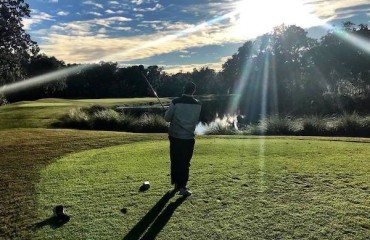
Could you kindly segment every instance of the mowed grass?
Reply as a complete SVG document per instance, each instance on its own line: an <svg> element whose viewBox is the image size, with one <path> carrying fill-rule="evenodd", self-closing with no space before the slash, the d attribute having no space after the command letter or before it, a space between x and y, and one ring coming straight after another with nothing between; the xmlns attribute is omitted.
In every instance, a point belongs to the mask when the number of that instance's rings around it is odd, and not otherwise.
<svg viewBox="0 0 370 240"><path fill-rule="evenodd" d="M192 164L190 185L195 195L185 200L165 193L170 189L168 171L168 146L166 134L131 134L127 133L44 129L72 108L90 106L94 104L106 106L146 104L158 100L148 99L115 99L81 100L46 99L28 102L21 102L0 107L0 239L136 239L141 238L149 239L208 239L368 239L370 210L369 177L369 139L353 138L318 138L270 137L265 140L255 137L215 137L200 137L197 142L195 155ZM72 220L57 229L46 221L52 214L52 208L57 204L64 204ZM149 180L153 186L146 192L137 192L143 180ZM125 215L119 211L124 208L128 210Z"/></svg>
<svg viewBox="0 0 370 240"><path fill-rule="evenodd" d="M369 141L364 139L348 139L312 138L270 138L204 137L197 140L191 168L190 186L194 193L191 197L184 199L167 194L170 189L169 178L168 142L164 139L149 140L95 150L89 150L64 156L43 169L36 190L38 227L34 233L38 239L140 239L247 239L367 239L370 235L370 154ZM62 203L71 217L69 222L57 228L44 222L52 215L52 207ZM151 181L151 188L145 192L138 192L142 181ZM121 209L126 209L128 213L122 213Z"/></svg>
<svg viewBox="0 0 370 240"><path fill-rule="evenodd" d="M166 135L150 134L132 134L126 133L65 130L31 129L0 130L0 192L1 196L0 201L0 239L31 239L34 234L32 230L32 225L38 220L37 215L35 185L39 182L40 170L52 162L68 153L77 152L90 149L98 149L104 147L118 145L127 144L137 141L161 139L165 139Z"/></svg>
<svg viewBox="0 0 370 240"><path fill-rule="evenodd" d="M83 99L79 100L57 99L42 99L35 101L24 101L2 106L0 106L0 130L16 128L48 128L52 123L56 122L59 117L69 112L69 110L78 107L85 107L93 105L112 106L123 106L144 105L150 103L158 104L158 100L155 98L128 98L126 99ZM161 101L166 103L170 100L166 98L162 98Z"/></svg>

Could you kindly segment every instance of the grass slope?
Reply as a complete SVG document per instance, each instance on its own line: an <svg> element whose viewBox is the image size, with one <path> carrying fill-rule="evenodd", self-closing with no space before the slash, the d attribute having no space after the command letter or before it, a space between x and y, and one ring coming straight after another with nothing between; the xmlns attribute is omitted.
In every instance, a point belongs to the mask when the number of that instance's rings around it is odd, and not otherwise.
<svg viewBox="0 0 370 240"><path fill-rule="evenodd" d="M156 237L160 239L366 239L370 234L370 209L369 186L370 180L369 143L319 140L309 138L305 140L293 138L274 139L246 138L198 138L191 170L191 187L195 194L186 200L166 194L170 188L168 172L168 141L148 141L96 150L91 150L65 156L42 170L40 181L36 188L39 227L35 233L39 239L121 239L152 239ZM46 221L51 214L52 207L58 204L64 204L72 221L56 229ZM153 186L146 192L139 192L138 189L143 180L149 180ZM125 215L119 211L124 208L128 209Z"/></svg>
<svg viewBox="0 0 370 240"><path fill-rule="evenodd" d="M27 101L19 102L3 106L0 107L0 130L16 128L47 128L60 117L65 114L71 109L77 107L81 107L94 105L111 106L117 105L128 106L140 104L147 104L151 102L157 104L157 98L128 98L126 99L87 99L79 100L57 99L42 99L35 101ZM160 100L164 103L170 101L166 97Z"/></svg>
<svg viewBox="0 0 370 240"><path fill-rule="evenodd" d="M150 135L107 132L64 130L24 129L18 129L16 130L6 130L0 131L0 192L1 196L0 203L0 239L28 239L32 238L31 226L37 221L35 184L39 181L40 170L56 159L61 157L66 154L83 150L92 149L98 149L103 147L126 144L137 141L160 139L165 139L165 135L152 134Z"/></svg>

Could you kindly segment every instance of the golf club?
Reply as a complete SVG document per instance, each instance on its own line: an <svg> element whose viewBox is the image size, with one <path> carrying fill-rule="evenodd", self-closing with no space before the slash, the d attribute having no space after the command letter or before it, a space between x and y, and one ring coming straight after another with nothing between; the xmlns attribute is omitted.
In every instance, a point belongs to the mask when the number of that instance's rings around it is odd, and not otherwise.
<svg viewBox="0 0 370 240"><path fill-rule="evenodd" d="M163 110L166 110L164 106L160 100L156 92L148 80L146 76L142 73L142 75L149 86L156 97L161 106L162 106Z"/></svg>

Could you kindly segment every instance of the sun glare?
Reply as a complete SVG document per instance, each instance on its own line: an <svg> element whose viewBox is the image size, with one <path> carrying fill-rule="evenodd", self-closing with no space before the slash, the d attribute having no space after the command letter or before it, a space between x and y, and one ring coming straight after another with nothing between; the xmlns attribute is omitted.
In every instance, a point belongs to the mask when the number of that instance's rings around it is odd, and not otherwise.
<svg viewBox="0 0 370 240"><path fill-rule="evenodd" d="M231 35L242 38L253 38L270 31L276 26L283 24L291 25L294 24L304 28L312 26L322 25L322 21L314 15L310 5L306 4L304 0L279 0L281 1L273 0L243 0L236 5L236 13L234 19L232 19L234 26L231 31Z"/></svg>

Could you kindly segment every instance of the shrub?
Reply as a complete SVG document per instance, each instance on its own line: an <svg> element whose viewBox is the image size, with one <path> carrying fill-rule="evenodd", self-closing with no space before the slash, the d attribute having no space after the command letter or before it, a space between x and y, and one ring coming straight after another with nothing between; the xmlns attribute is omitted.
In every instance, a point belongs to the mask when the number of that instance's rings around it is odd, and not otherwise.
<svg viewBox="0 0 370 240"><path fill-rule="evenodd" d="M121 114L111 109L101 106L95 105L93 106L73 109L66 115L60 118L58 122L51 125L54 127L81 129L106 130L122 131L162 133L168 131L168 125L164 118L158 115L150 114L145 114L139 117L135 117L125 114Z"/></svg>
<svg viewBox="0 0 370 240"><path fill-rule="evenodd" d="M8 102L4 95L0 95L0 106L8 104Z"/></svg>
<svg viewBox="0 0 370 240"><path fill-rule="evenodd" d="M122 114L121 112L120 117L121 115L119 122L118 128L115 130L120 131L131 131L133 122L135 122L137 119L138 118L128 114Z"/></svg>
<svg viewBox="0 0 370 240"><path fill-rule="evenodd" d="M58 122L57 122L51 125L54 127L70 128L77 129L90 129L90 125L89 120L90 122L90 116L81 108L77 108L75 109L71 109L67 115L61 117Z"/></svg>
<svg viewBox="0 0 370 240"><path fill-rule="evenodd" d="M134 132L162 133L168 131L168 124L164 119L164 118L158 115L154 114L143 114L142 116L135 120L131 122L130 126L130 130Z"/></svg>
<svg viewBox="0 0 370 240"><path fill-rule="evenodd" d="M118 130L120 127L121 118L119 113L111 109L106 109L104 110L98 110L90 115L90 125L91 129L106 130Z"/></svg>
<svg viewBox="0 0 370 240"><path fill-rule="evenodd" d="M238 133L238 131L237 130L233 128L228 125L224 125L224 124L217 123L206 130L204 134L207 135L234 135Z"/></svg>
<svg viewBox="0 0 370 240"><path fill-rule="evenodd" d="M368 117L363 118L362 122L363 130L363 134L360 136L370 137L370 116Z"/></svg>
<svg viewBox="0 0 370 240"><path fill-rule="evenodd" d="M293 121L288 117L272 116L270 116L263 120L259 123L260 132L263 134L270 135L293 135L296 133Z"/></svg>
<svg viewBox="0 0 370 240"><path fill-rule="evenodd" d="M245 135L263 135L264 133L264 128L263 130L260 124L249 124L251 125L247 125L243 130L242 128L242 133Z"/></svg>
<svg viewBox="0 0 370 240"><path fill-rule="evenodd" d="M355 113L331 118L321 118L316 116L299 119L292 119L288 117L271 116L261 121L257 124L250 124L244 129L236 130L231 126L222 122L216 122L203 134L210 135L231 135L240 134L263 135L294 135L331 136L341 136L370 137L370 117L363 117ZM163 133L168 131L168 124L161 115L144 113L140 116L134 116L126 114L120 114L112 109L97 105L93 106L73 109L67 114L60 118L58 122L53 124L54 127L81 129L107 130L136 132L157 133Z"/></svg>
<svg viewBox="0 0 370 240"><path fill-rule="evenodd" d="M307 117L303 118L302 123L302 129L300 130L300 134L304 135L315 136L319 136L330 135L330 131L331 132L328 127L327 122L325 119L314 116L312 117Z"/></svg>
<svg viewBox="0 0 370 240"><path fill-rule="evenodd" d="M336 135L345 136L370 136L369 133L369 127L370 127L368 118L364 118L355 113L352 114L344 114L343 116L339 117L338 118L335 127L334 126Z"/></svg>
<svg viewBox="0 0 370 240"><path fill-rule="evenodd" d="M94 114L101 111L109 110L109 108L99 105L93 105L89 107L83 107L80 109L90 115Z"/></svg>

